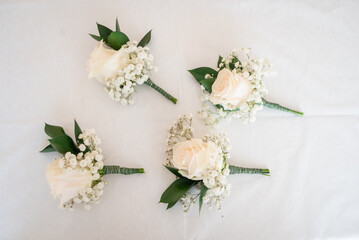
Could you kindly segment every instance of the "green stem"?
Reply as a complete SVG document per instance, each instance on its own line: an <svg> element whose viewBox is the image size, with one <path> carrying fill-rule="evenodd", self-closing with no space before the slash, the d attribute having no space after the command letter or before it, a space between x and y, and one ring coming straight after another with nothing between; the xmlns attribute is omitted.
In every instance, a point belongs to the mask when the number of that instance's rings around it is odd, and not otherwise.
<svg viewBox="0 0 359 240"><path fill-rule="evenodd" d="M293 113L297 115L303 116L304 114L305 113L301 112L287 108L288 107L284 107L276 103L273 103L268 101L263 98L262 97L263 104L265 107L275 109L282 111Z"/></svg>
<svg viewBox="0 0 359 240"><path fill-rule="evenodd" d="M140 173L144 173L144 169L142 168L126 168L114 165L107 165L103 167L102 171L102 175L111 174L122 174L127 175Z"/></svg>
<svg viewBox="0 0 359 240"><path fill-rule="evenodd" d="M175 104L177 103L177 99L172 96L160 87L153 82L149 77L144 83L152 88L161 94L169 100L173 102Z"/></svg>
<svg viewBox="0 0 359 240"><path fill-rule="evenodd" d="M250 168L245 168L231 165L229 166L230 172L230 174L260 174L268 176L270 176L270 172L269 169Z"/></svg>

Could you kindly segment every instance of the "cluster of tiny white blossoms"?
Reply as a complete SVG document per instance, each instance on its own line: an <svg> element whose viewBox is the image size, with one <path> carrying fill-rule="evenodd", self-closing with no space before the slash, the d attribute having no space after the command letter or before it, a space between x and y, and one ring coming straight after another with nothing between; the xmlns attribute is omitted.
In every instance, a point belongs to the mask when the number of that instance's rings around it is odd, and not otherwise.
<svg viewBox="0 0 359 240"><path fill-rule="evenodd" d="M203 199L203 202L209 204L211 209L213 204L218 210L221 210L221 205L223 200L229 196L230 192L231 185L227 181L227 177L230 173L229 166L226 162L227 159L230 159L230 155L229 153L231 146L227 137L223 134L219 134L212 136L205 136L201 139L205 142L211 141L216 144L220 150L218 155L217 166L211 169L207 169L207 171L203 179L203 183L208 189Z"/></svg>
<svg viewBox="0 0 359 240"><path fill-rule="evenodd" d="M189 116L184 115L179 118L168 131L169 133L168 137L166 141L167 147L166 151L167 155L167 158L165 163L166 167L171 165L170 161L172 160L173 156L173 147L179 142L189 140L193 138L193 128L191 127L192 123L192 116L190 113Z"/></svg>
<svg viewBox="0 0 359 240"><path fill-rule="evenodd" d="M72 211L74 204L79 204L83 203L85 209L89 210L91 208L90 203L99 203L99 197L103 194L104 182L102 177L101 172L104 166L103 160L102 149L96 146L102 142L99 138L95 133L94 129L88 129L83 131L83 133L79 135L79 139L81 143L78 147L80 151L77 155L67 152L64 157L59 158L59 167L63 169L67 172L72 172L77 171L81 173L91 173L93 181L92 182L92 186L86 189L84 189L74 198L59 207L68 208Z"/></svg>
<svg viewBox="0 0 359 240"><path fill-rule="evenodd" d="M201 97L202 105L203 109L199 113L200 116L204 121L206 125L217 126L219 122L223 119L231 120L231 117L240 118L244 123L253 122L255 121L255 113L263 108L262 98L268 93L263 81L263 77L270 74L274 74L275 72L271 70L272 64L267 60L262 58L258 59L253 59L250 53L251 49L247 48L243 48L241 49L234 49L230 55L226 58L223 58L219 65L218 72L224 68L228 69L244 78L248 79L251 84L253 90L244 103L238 105L226 105L221 108L214 107L213 104L208 104L210 94L201 86L203 93ZM209 73L204 77L207 79L213 77Z"/></svg>
<svg viewBox="0 0 359 240"><path fill-rule="evenodd" d="M200 184L197 184L195 188L187 192L180 200L183 205L184 212L188 212L192 204L194 204L198 198L201 184L204 184L208 189L205 196L203 198L203 202L208 204L211 209L214 204L220 211L222 202L230 193L230 189L231 185L228 183L226 177L230 174L229 166L225 161L230 158L229 152L231 148L228 138L223 134L219 134L211 136L207 135L202 138L202 142L212 142L219 148L217 159L217 164L212 168L206 169L203 180ZM179 118L169 130L169 135L166 141L167 147L166 151L167 157L165 164L167 166L171 166L171 160L173 157L173 147L179 142L189 140L193 138L192 117L184 115Z"/></svg>
<svg viewBox="0 0 359 240"><path fill-rule="evenodd" d="M130 105L134 103L132 98L132 94L135 90L135 86L143 84L149 77L150 71L154 69L153 62L154 58L152 54L150 54L148 46L144 47L137 46L137 41L129 41L121 47L119 51L123 51L129 55L129 63L124 69L120 69L117 74L114 78L106 79L106 90L111 98L115 101L119 102L124 105Z"/></svg>

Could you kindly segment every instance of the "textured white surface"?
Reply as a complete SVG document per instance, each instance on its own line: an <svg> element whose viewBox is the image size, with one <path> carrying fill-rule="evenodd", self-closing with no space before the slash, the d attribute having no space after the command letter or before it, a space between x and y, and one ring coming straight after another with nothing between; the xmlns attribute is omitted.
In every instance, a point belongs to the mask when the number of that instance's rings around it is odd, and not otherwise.
<svg viewBox="0 0 359 240"><path fill-rule="evenodd" d="M355 239L359 238L359 140L359 73L358 69L359 41L359 1L207 1L80 1L0 1L0 111L0 239ZM242 125L238 120L221 127L230 137L233 147L231 163L251 167L269 167L272 173L272 177L239 175L230 177L232 192L221 213L204 208L199 217L197 205L185 216L179 205L168 211L158 202L161 194L174 178L163 166L166 130L181 113L196 113L200 108L200 88L186 70L201 66L215 66L218 54L227 55L234 47L252 47L254 56L270 58L279 74L266 80L266 84L270 92L268 99L305 112L305 117L301 118L272 110L259 112L256 124ZM144 167L147 174L131 176L108 176L104 194L99 205L88 211L81 209L71 212L60 210L50 195L45 174L46 166L57 154L39 154L46 143L46 136L43 131L44 121L63 126L67 132L72 132L75 116L82 128L95 128L103 143L102 147L108 164L119 164L130 167ZM117 15L123 30L132 39L140 39L149 29L153 29L150 47L160 71L151 78L179 99L175 106L147 86L139 87L133 107L125 107L112 101L95 79L87 80L86 60L96 43L86 33L96 33L96 21L111 27ZM197 119L194 126L199 137L207 130Z"/></svg>

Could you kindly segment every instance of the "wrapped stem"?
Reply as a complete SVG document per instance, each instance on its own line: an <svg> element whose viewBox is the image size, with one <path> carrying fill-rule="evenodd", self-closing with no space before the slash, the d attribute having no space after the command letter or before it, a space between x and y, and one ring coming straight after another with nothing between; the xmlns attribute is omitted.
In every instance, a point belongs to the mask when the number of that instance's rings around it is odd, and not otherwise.
<svg viewBox="0 0 359 240"><path fill-rule="evenodd" d="M107 165L103 167L102 171L102 175L111 174L122 174L127 175L140 173L144 173L144 169L142 168L127 168L114 165Z"/></svg>
<svg viewBox="0 0 359 240"><path fill-rule="evenodd" d="M173 102L175 104L177 103L177 99L172 96L160 87L153 82L149 77L144 83L152 88L161 94L169 100Z"/></svg>
<svg viewBox="0 0 359 240"><path fill-rule="evenodd" d="M261 174L263 175L270 176L270 170L268 169L250 168L245 168L231 165L229 166L230 174Z"/></svg>
<svg viewBox="0 0 359 240"><path fill-rule="evenodd" d="M284 107L276 103L273 103L268 101L263 98L262 97L263 104L265 107L275 109L282 111L293 113L297 115L303 116L305 114L302 112L290 109L286 107Z"/></svg>

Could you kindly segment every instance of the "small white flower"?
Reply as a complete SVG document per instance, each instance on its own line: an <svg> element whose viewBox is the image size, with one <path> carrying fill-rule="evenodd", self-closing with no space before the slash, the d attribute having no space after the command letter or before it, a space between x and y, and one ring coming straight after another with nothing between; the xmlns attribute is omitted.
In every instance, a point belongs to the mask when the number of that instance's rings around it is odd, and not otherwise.
<svg viewBox="0 0 359 240"><path fill-rule="evenodd" d="M102 161L103 159L103 155L101 154L97 154L95 157L96 161Z"/></svg>
<svg viewBox="0 0 359 240"><path fill-rule="evenodd" d="M128 104L127 103L127 100L123 98L121 100L121 104L124 105Z"/></svg>
<svg viewBox="0 0 359 240"><path fill-rule="evenodd" d="M91 188L87 188L86 191L87 194L89 194L93 192L93 189Z"/></svg>
<svg viewBox="0 0 359 240"><path fill-rule="evenodd" d="M79 147L80 151L83 152L86 150L86 146L84 144L80 144Z"/></svg>
<svg viewBox="0 0 359 240"><path fill-rule="evenodd" d="M74 167L77 165L77 159L75 158L71 158L69 161L71 166Z"/></svg>
<svg viewBox="0 0 359 240"><path fill-rule="evenodd" d="M65 158L68 160L71 158L72 154L71 152L67 152L65 155Z"/></svg>
<svg viewBox="0 0 359 240"><path fill-rule="evenodd" d="M85 159L87 163L91 163L92 161L91 157L91 153L87 153L85 157Z"/></svg>
<svg viewBox="0 0 359 240"><path fill-rule="evenodd" d="M87 196L83 196L83 201L86 203L90 201L90 200Z"/></svg>
<svg viewBox="0 0 359 240"><path fill-rule="evenodd" d="M87 161L85 160L81 160L79 164L81 168L82 167L83 168L87 166Z"/></svg>
<svg viewBox="0 0 359 240"><path fill-rule="evenodd" d="M83 158L83 152L79 152L81 153L78 153L76 158L79 160Z"/></svg>
<svg viewBox="0 0 359 240"><path fill-rule="evenodd" d="M98 189L103 189L104 185L104 184L105 183L101 182L96 185Z"/></svg>
<svg viewBox="0 0 359 240"><path fill-rule="evenodd" d="M98 168L96 167L92 167L90 170L91 173L94 174L98 172Z"/></svg>
<svg viewBox="0 0 359 240"><path fill-rule="evenodd" d="M93 176L93 180L98 180L100 177L101 176L97 173L96 172Z"/></svg>
<svg viewBox="0 0 359 240"><path fill-rule="evenodd" d="M248 71L244 71L243 73L243 77L247 78L248 76L249 78L249 72Z"/></svg>
<svg viewBox="0 0 359 240"><path fill-rule="evenodd" d="M104 165L103 162L100 161L95 164L95 165L98 169L102 169Z"/></svg>
<svg viewBox="0 0 359 240"><path fill-rule="evenodd" d="M96 136L94 140L95 144L97 145L101 144L101 139L100 138Z"/></svg>

